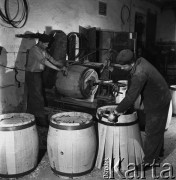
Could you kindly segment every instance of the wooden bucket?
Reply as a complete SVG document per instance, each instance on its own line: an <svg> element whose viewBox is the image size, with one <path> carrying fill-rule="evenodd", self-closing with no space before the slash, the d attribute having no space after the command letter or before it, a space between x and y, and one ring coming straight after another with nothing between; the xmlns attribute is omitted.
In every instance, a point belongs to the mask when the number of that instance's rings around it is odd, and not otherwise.
<svg viewBox="0 0 176 180"><path fill-rule="evenodd" d="M53 172L59 175L68 177L72 177L81 176L91 172L94 166L95 158L97 147L97 143L94 125L92 120L92 116L90 114L78 112L65 112L56 114L51 117L47 141L47 149L51 168Z"/></svg>
<svg viewBox="0 0 176 180"><path fill-rule="evenodd" d="M25 113L8 113L10 114L6 114L0 115L0 177L4 177L6 178L23 176L31 172L36 168L38 160L39 143L37 131L35 123L35 120L33 115Z"/></svg>
<svg viewBox="0 0 176 180"><path fill-rule="evenodd" d="M90 81L95 83L98 79L98 75L97 72L93 69L88 68L83 66L77 65L73 65L68 68L68 75L66 76L64 76L62 72L59 72L57 73L56 88L58 92L59 93L66 96L76 98L88 98L92 95L92 91L96 88L97 88L97 84L95 87L92 82L91 84Z"/></svg>
<svg viewBox="0 0 176 180"><path fill-rule="evenodd" d="M172 98L172 116L176 116L176 85L171 85L170 88L170 90Z"/></svg>
<svg viewBox="0 0 176 180"><path fill-rule="evenodd" d="M136 112L126 115L122 115L118 117L118 122L114 123L108 121L106 114L106 112L109 112L115 109L118 106L105 106L97 109L98 131L99 142L99 146L97 158L96 163L96 167L100 169L102 166L104 160L113 163L115 170L128 170L128 166L131 162L134 166L142 163L144 155L142 147L142 141L140 132L137 121L137 116ZM108 166L111 167L112 163Z"/></svg>

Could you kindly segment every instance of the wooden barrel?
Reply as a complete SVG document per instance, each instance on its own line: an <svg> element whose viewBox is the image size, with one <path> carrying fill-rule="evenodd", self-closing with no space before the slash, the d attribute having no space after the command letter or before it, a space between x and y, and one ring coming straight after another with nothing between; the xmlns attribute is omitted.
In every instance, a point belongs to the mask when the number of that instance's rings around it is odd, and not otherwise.
<svg viewBox="0 0 176 180"><path fill-rule="evenodd" d="M97 109L97 113L96 115L98 123L98 130L99 146L97 158L96 163L96 167L100 169L102 166L103 160L106 162L110 162L115 166L115 170L119 169L122 170L128 170L128 166L131 162L134 166L139 164L142 163L143 157L144 157L144 153L142 147L142 141L140 132L137 121L137 116L136 112L129 114L122 115L118 117L118 122L114 123L108 121L108 114L118 106L104 106ZM111 164L109 164L109 167L111 167Z"/></svg>
<svg viewBox="0 0 176 180"><path fill-rule="evenodd" d="M69 177L81 176L91 172L94 166L95 158L97 147L97 143L94 125L92 120L92 116L90 114L78 112L65 112L61 113L58 113L52 116L50 120L50 124L49 129L47 140L47 150L49 158L51 168L53 172L59 175Z"/></svg>
<svg viewBox="0 0 176 180"><path fill-rule="evenodd" d="M38 160L38 151L39 149L38 142L39 144L37 130L36 128L34 116L30 114L24 113L8 113L10 114L6 114L0 115L0 177L10 178L11 177L17 177L25 175L31 172L36 168Z"/></svg>
<svg viewBox="0 0 176 180"><path fill-rule="evenodd" d="M77 65L73 65L68 68L68 75L66 76L64 76L62 72L59 72L57 73L56 88L59 93L66 96L76 98L88 98L91 96L92 92L97 86L95 86L94 87L93 82L96 82L98 80L98 76L96 71L93 69L88 68L83 66ZM90 83L91 82L93 83Z"/></svg>
<svg viewBox="0 0 176 180"><path fill-rule="evenodd" d="M171 85L170 88L170 90L172 98L172 116L176 116L176 85Z"/></svg>

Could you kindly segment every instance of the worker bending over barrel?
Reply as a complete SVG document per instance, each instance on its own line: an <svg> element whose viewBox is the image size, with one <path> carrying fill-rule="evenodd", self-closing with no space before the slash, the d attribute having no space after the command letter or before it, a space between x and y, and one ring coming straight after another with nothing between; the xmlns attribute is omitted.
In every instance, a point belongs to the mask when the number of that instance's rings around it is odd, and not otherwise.
<svg viewBox="0 0 176 180"><path fill-rule="evenodd" d="M128 90L125 97L118 105L115 111L110 114L109 117L112 118L112 114L120 115L120 114L125 112L129 107L133 105L140 94L142 98L144 106L144 111L146 116L145 123L145 130L146 138L144 142L144 153L145 155L143 160L143 164L146 163L152 164L154 160L157 161L159 157L160 152L164 143L164 135L165 129L168 113L171 97L168 85L162 76L152 64L150 64L145 58L141 57L136 60L132 51L128 49L123 49L118 55L116 59L116 66L121 69L130 73L129 84ZM141 170L141 165L138 165L138 170Z"/></svg>
<svg viewBox="0 0 176 180"><path fill-rule="evenodd" d="M51 39L50 35L42 34L39 39L37 44L35 45L29 50L27 59L25 79L27 87L27 112L32 114L35 115L36 123L41 126L48 126L48 120L44 110L44 101L43 90L42 83L43 85L42 78L42 73L44 70L45 66L49 66L48 67L58 71L62 70L65 71L66 69L62 62L61 61L57 61L48 54L46 50Z"/></svg>

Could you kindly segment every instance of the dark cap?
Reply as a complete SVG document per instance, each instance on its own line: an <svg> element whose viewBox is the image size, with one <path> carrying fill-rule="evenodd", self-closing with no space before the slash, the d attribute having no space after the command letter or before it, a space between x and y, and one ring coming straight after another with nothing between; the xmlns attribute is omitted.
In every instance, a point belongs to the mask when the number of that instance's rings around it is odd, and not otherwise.
<svg viewBox="0 0 176 180"><path fill-rule="evenodd" d="M123 65L132 63L134 60L134 53L129 49L123 49L125 50L121 50L117 56L116 59L116 63L119 64Z"/></svg>
<svg viewBox="0 0 176 180"><path fill-rule="evenodd" d="M49 43L51 41L51 37L49 35L45 34L40 34L39 38L39 42L40 41L44 43Z"/></svg>

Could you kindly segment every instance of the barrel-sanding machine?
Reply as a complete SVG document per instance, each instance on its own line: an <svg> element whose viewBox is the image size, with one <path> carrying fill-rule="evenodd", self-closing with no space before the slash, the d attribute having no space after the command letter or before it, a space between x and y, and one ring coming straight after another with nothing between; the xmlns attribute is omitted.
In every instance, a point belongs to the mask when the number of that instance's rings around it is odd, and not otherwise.
<svg viewBox="0 0 176 180"><path fill-rule="evenodd" d="M96 111L97 107L103 105L103 103L112 103L114 102L114 98L111 94L109 90L105 96L101 95L101 85L106 86L109 88L109 86L113 86L113 85L112 81L104 81L99 79L99 71L101 70L102 64L100 63L87 63L89 64L77 65L72 65L68 67L68 72L66 76L62 72L58 72L56 78L55 85L54 89L50 90L46 89L46 96L48 103L49 106L52 106L57 107L61 109L75 109L73 110L88 112L92 112Z"/></svg>

